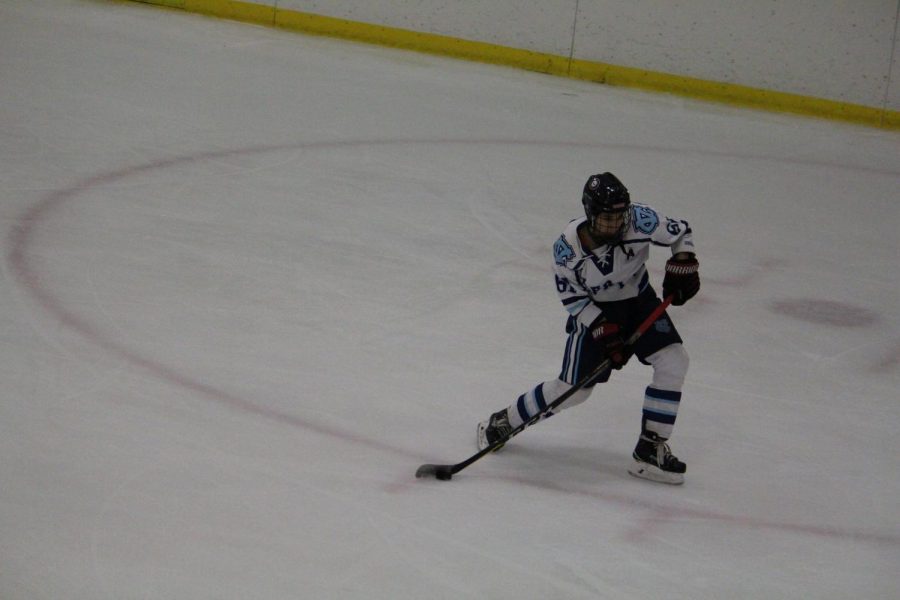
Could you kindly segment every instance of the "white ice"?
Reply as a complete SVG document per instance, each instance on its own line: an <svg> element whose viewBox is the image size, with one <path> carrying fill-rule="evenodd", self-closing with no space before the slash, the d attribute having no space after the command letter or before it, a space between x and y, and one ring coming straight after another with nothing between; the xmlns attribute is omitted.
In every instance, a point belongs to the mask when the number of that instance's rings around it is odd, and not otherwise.
<svg viewBox="0 0 900 600"><path fill-rule="evenodd" d="M900 592L900 304L900 137L898 133L708 104L262 28L130 3L78 0L0 0L0 244L0 599L543 599L896 598ZM420 463L457 463L474 453L474 424L560 369L566 319L551 276L551 244L580 209L580 188L589 173L615 171L637 199L692 222L704 281L698 299L671 311L693 360L671 447L689 465L685 486L675 488L631 478L627 472L650 372L636 361L595 392L590 401L522 434L500 455L487 456L447 482L412 477ZM666 251L659 248L650 265L658 285Z"/></svg>

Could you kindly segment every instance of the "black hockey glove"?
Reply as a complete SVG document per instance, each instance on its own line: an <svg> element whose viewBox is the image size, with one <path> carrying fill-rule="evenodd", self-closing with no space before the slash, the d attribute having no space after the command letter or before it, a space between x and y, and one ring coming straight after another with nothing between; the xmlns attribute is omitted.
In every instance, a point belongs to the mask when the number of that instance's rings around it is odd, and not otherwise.
<svg viewBox="0 0 900 600"><path fill-rule="evenodd" d="M669 259L666 264L663 285L663 297L673 296L672 304L676 306L682 306L699 291L700 283L698 270L699 264L695 256L690 255L690 257L678 259L674 257Z"/></svg>
<svg viewBox="0 0 900 600"><path fill-rule="evenodd" d="M594 339L602 345L605 355L610 361L612 368L618 370L622 368L628 361L633 353L625 344L618 324L605 321L603 316L601 317L591 325L591 332Z"/></svg>

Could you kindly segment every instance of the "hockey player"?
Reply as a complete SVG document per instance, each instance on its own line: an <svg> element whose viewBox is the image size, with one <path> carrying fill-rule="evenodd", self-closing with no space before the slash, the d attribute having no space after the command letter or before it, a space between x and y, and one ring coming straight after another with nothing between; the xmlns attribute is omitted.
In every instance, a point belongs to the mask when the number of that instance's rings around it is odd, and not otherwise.
<svg viewBox="0 0 900 600"><path fill-rule="evenodd" d="M561 404L554 413L586 401L596 383L607 382L612 369L621 369L634 353L640 362L652 366L653 377L644 394L641 433L633 453L634 462L628 470L634 476L671 484L682 484L687 466L672 454L666 442L671 436L681 397L681 392L689 361L680 336L668 315L664 313L630 348L624 342L661 302L649 281L646 263L651 245L670 247L672 255L666 264L662 296L673 296L673 305L681 306L698 292L700 283L691 230L687 222L664 217L648 205L632 203L627 188L609 172L590 176L584 187L582 200L585 216L571 221L553 247L555 280L558 294L569 315L566 325L568 336L559 378L541 383L519 397L514 404L495 413L477 426L477 446L483 450L545 409L608 358L611 366Z"/></svg>

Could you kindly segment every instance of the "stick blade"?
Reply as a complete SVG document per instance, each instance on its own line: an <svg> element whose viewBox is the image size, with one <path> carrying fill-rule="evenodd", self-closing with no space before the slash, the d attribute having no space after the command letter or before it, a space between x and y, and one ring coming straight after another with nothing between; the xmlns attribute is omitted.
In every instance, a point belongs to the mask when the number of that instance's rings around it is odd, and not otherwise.
<svg viewBox="0 0 900 600"><path fill-rule="evenodd" d="M416 470L416 478L434 477L439 480L451 480L453 474L452 465L423 464Z"/></svg>

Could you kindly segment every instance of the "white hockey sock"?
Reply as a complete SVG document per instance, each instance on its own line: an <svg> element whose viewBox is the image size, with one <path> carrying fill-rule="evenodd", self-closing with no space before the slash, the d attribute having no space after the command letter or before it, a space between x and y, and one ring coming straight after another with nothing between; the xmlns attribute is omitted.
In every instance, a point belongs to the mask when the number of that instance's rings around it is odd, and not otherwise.
<svg viewBox="0 0 900 600"><path fill-rule="evenodd" d="M651 364L654 370L653 382L645 390L643 409L642 429L653 432L663 439L670 439L680 404L682 387L689 363L688 355L681 344L672 344L647 357L647 362Z"/></svg>
<svg viewBox="0 0 900 600"><path fill-rule="evenodd" d="M531 390L521 395L515 404L509 407L508 415L511 426L515 428L542 412L554 401L569 390L572 386L558 379L554 379L540 384ZM547 416L551 416L563 410L584 402L590 395L592 388L581 388Z"/></svg>
<svg viewBox="0 0 900 600"><path fill-rule="evenodd" d="M643 407L643 414L642 429L654 432L661 438L665 440L670 439L680 403L681 391L660 390L648 385L646 389Z"/></svg>

